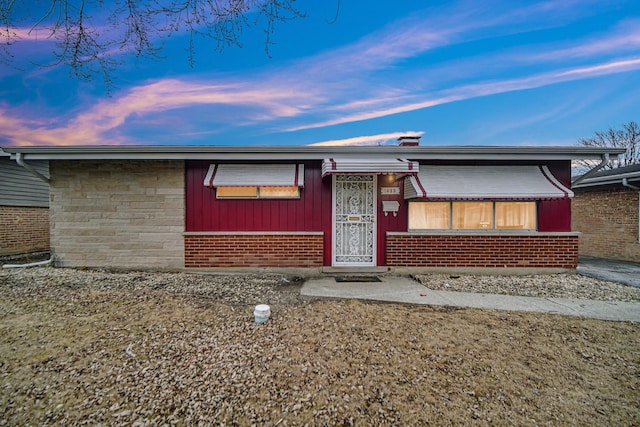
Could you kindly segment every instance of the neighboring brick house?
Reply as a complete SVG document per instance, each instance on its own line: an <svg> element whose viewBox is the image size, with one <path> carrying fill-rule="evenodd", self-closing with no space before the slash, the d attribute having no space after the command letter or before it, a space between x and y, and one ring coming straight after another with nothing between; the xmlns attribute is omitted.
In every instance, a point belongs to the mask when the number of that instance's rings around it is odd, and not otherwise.
<svg viewBox="0 0 640 427"><path fill-rule="evenodd" d="M574 185L575 196L573 201L572 218L572 229L581 233L579 241L579 255L630 261L640 262L640 164L629 166L597 173Z"/></svg>
<svg viewBox="0 0 640 427"><path fill-rule="evenodd" d="M423 147L416 138L401 138L400 146L362 147L291 146L287 147L197 147L129 146L78 147L13 147L4 149L28 161L49 160L51 180L51 247L57 266L149 268L290 268L419 271L431 270L524 269L553 271L576 268L578 256L578 233L571 232L571 196L570 167L572 159L599 159L621 153L619 149L580 147Z"/></svg>
<svg viewBox="0 0 640 427"><path fill-rule="evenodd" d="M49 250L49 193L48 184L35 176L30 172L17 164L8 155L0 150L0 257L5 258ZM31 165L37 172L48 176L48 161L35 161Z"/></svg>

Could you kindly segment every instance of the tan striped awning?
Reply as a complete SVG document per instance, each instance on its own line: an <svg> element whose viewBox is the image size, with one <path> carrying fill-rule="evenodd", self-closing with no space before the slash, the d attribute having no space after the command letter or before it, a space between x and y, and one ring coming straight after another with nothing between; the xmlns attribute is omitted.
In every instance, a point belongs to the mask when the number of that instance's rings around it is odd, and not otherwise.
<svg viewBox="0 0 640 427"><path fill-rule="evenodd" d="M573 192L557 180L546 166L454 166L422 165L418 175L406 177L404 195L405 199L419 198L424 199L455 200L469 199L474 200L484 199L499 200L503 199L512 200L538 200L573 197Z"/></svg>
<svg viewBox="0 0 640 427"><path fill-rule="evenodd" d="M304 164L211 164L205 177L203 184L211 188L218 187L278 187L289 186L304 187Z"/></svg>

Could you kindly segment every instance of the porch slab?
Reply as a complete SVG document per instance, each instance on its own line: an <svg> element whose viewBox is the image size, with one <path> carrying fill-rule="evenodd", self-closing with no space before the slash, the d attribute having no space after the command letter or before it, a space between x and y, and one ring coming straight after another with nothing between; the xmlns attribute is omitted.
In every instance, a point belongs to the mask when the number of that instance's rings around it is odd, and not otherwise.
<svg viewBox="0 0 640 427"><path fill-rule="evenodd" d="M390 267L332 267L326 266L321 269L322 273L329 274L381 274L386 273L390 271Z"/></svg>

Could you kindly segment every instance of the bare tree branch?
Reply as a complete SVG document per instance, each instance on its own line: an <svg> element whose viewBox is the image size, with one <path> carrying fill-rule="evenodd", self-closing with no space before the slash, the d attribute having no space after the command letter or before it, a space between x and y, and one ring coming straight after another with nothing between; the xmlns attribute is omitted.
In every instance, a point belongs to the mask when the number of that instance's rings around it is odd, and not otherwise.
<svg viewBox="0 0 640 427"><path fill-rule="evenodd" d="M601 147L626 148L626 153L619 155L617 160L611 161L604 169L612 169L632 165L640 162L640 127L635 121L631 121L623 125L622 129L616 129L610 128L605 132L596 131L593 137L587 138L582 138L578 140L578 145L590 147ZM593 167L593 161L578 161L579 166Z"/></svg>
<svg viewBox="0 0 640 427"><path fill-rule="evenodd" d="M273 44L272 38L277 24L305 16L294 7L295 0L116 0L105 2L101 0L51 0L47 7L39 11L28 2L17 0L0 0L0 61L12 65L21 53L15 46L20 40L17 29L25 24L30 29L28 34L39 29L46 29L56 44L54 65L63 64L69 67L75 77L85 80L92 80L99 74L110 85L113 73L121 62L123 56L129 54L139 57L160 58L164 40L176 34L187 35L188 64L193 67L195 62L197 40L209 40L213 42L213 51L220 51L229 46L242 47L241 38L243 30L253 27L263 27L265 36L265 53L269 56L269 49ZM106 22L105 26L95 22ZM100 15L94 18L93 13Z"/></svg>

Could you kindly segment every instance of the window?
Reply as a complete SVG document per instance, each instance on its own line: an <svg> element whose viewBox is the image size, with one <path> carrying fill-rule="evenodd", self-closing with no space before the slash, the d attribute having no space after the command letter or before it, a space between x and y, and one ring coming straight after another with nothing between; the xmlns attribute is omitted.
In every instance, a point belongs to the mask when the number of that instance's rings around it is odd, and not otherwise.
<svg viewBox="0 0 640 427"><path fill-rule="evenodd" d="M259 187L259 197L267 198L298 198L300 193L299 192L299 187L286 187Z"/></svg>
<svg viewBox="0 0 640 427"><path fill-rule="evenodd" d="M493 202L452 202L452 218L453 220L452 229L493 229Z"/></svg>
<svg viewBox="0 0 640 427"><path fill-rule="evenodd" d="M218 187L216 190L216 196L219 198L254 198L258 196L257 187Z"/></svg>
<svg viewBox="0 0 640 427"><path fill-rule="evenodd" d="M496 229L505 230L533 230L537 229L536 214L536 202L504 202L482 201L456 201L452 202L409 202L409 230L492 230Z"/></svg>
<svg viewBox="0 0 640 427"><path fill-rule="evenodd" d="M416 229L450 229L450 202L427 202L423 203L411 202L409 205L409 228Z"/></svg>
<svg viewBox="0 0 640 427"><path fill-rule="evenodd" d="M215 190L217 199L229 198L248 198L252 199L259 198L300 198L300 190L304 185L304 164L221 164L210 164L202 184Z"/></svg>
<svg viewBox="0 0 640 427"><path fill-rule="evenodd" d="M263 187L247 186L230 186L226 187L216 187L216 197L219 198L300 198L300 192L299 187L295 186Z"/></svg>
<svg viewBox="0 0 640 427"><path fill-rule="evenodd" d="M535 202L495 202L495 209L496 229L536 229L536 206Z"/></svg>

